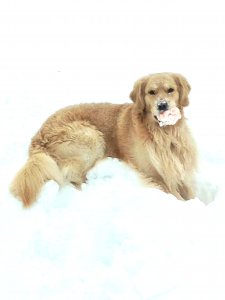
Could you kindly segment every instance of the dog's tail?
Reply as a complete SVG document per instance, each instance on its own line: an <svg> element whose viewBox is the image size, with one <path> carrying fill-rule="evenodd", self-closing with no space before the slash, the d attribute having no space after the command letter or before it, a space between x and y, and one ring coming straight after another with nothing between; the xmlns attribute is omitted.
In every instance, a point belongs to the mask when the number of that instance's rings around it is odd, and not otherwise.
<svg viewBox="0 0 225 300"><path fill-rule="evenodd" d="M26 207L31 206L35 201L39 193L41 188L45 183L47 181L52 179L59 184L63 184L63 178L57 165L55 161L49 156L43 153L40 153L33 155L29 158L24 166L18 171L10 185L10 192L16 197L23 202L23 206Z"/></svg>

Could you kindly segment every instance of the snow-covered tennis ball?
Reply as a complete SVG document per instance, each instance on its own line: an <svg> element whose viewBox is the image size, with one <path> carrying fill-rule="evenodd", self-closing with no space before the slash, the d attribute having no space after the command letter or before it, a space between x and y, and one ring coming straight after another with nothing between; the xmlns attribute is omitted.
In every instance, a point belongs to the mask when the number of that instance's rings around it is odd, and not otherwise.
<svg viewBox="0 0 225 300"><path fill-rule="evenodd" d="M180 110L176 107L175 107L162 113L158 116L158 119L160 127L168 125L172 125L176 124L176 123L181 117Z"/></svg>

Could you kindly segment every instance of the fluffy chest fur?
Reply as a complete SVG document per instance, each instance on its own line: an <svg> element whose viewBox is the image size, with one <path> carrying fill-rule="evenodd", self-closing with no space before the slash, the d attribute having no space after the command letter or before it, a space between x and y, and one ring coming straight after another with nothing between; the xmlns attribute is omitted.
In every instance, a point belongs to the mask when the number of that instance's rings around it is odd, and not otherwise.
<svg viewBox="0 0 225 300"><path fill-rule="evenodd" d="M157 124L145 126L147 125L140 122L136 119L134 123L133 146L130 150L130 156L131 162L144 176L153 178L164 183L170 191L175 191L179 190L179 187L185 185L191 185L192 178L197 166L197 148L194 140L184 118L175 125L161 128Z"/></svg>

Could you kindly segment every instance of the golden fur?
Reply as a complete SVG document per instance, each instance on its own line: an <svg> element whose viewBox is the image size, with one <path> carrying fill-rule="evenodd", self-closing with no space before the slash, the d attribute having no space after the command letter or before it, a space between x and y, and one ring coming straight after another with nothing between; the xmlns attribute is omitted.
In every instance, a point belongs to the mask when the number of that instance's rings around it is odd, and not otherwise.
<svg viewBox="0 0 225 300"><path fill-rule="evenodd" d="M107 103L96 103L75 105L64 108L49 117L32 139L29 151L29 159L22 169L17 173L10 186L11 193L23 202L24 207L30 206L35 200L45 182L52 179L61 185L65 182L72 182L78 190L85 181L87 171L94 166L97 161L109 156L117 158L126 162L139 172L142 178L146 179L147 185L172 194L180 200L187 200L195 197L192 187L192 182L198 159L197 148L186 122L182 108L189 105L188 95L190 91L190 86L185 78L181 74L165 73L149 75L138 80L129 96L134 103L118 105ZM163 99L167 101L169 108L176 106L180 109L182 118L174 125L160 127L157 120L159 113L157 109L157 102ZM154 95L150 93L153 89Z"/></svg>

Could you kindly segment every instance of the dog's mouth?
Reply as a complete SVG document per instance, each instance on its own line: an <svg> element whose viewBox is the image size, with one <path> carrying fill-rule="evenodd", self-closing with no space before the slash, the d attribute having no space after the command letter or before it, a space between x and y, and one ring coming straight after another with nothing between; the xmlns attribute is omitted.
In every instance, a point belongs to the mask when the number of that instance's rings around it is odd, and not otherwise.
<svg viewBox="0 0 225 300"><path fill-rule="evenodd" d="M157 116L155 115L154 117L157 122L159 123L160 122Z"/></svg>
<svg viewBox="0 0 225 300"><path fill-rule="evenodd" d="M167 124L165 124L161 121L159 120L160 116L160 115L157 116L156 114L154 117L157 122L159 125L161 127L165 125Z"/></svg>
<svg viewBox="0 0 225 300"><path fill-rule="evenodd" d="M160 115L156 116L158 115L154 115L154 117L156 121L159 125L161 128L163 126L163 122L159 120Z"/></svg>
<svg viewBox="0 0 225 300"><path fill-rule="evenodd" d="M158 110L154 116L155 120L159 123L163 118L166 112L164 111L160 112Z"/></svg>

